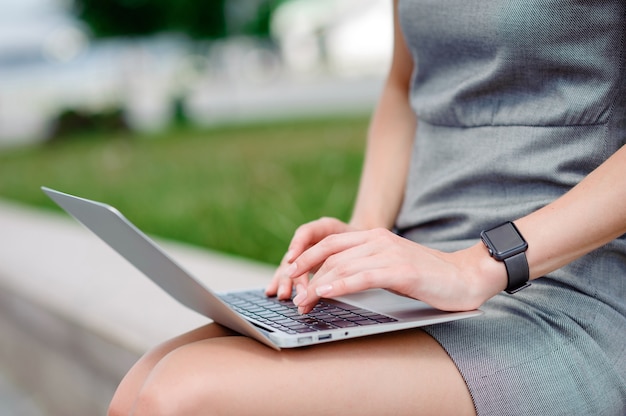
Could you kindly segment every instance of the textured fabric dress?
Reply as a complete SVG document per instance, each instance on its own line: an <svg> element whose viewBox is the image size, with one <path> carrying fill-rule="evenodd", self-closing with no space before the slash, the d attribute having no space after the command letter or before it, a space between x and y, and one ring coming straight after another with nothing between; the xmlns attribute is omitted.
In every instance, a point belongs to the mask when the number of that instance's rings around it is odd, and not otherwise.
<svg viewBox="0 0 626 416"><path fill-rule="evenodd" d="M447 251L468 247L477 242L480 231L531 213L561 196L626 143L626 0L400 0L399 11L402 29L416 64L409 97L419 120L404 203L396 223L400 234L425 245ZM512 415L626 415L626 235L551 274L534 281L532 286L514 295L500 294L483 305L484 316L425 328L452 357L470 389L478 415Z"/></svg>

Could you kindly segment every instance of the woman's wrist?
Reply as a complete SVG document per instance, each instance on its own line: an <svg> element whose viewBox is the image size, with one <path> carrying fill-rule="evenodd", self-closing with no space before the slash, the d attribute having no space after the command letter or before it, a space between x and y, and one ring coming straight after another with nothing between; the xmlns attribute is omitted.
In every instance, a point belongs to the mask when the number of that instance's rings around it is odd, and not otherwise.
<svg viewBox="0 0 626 416"><path fill-rule="evenodd" d="M491 257L487 249L482 242L479 242L463 251L462 273L466 273L469 277L469 296L475 299L479 306L495 295L503 291L507 286L508 281L506 268L503 262L497 261Z"/></svg>
<svg viewBox="0 0 626 416"><path fill-rule="evenodd" d="M390 229L383 221L379 221L371 219L362 218L358 218L352 217L348 223L348 225L356 230L366 230L378 228L385 228Z"/></svg>

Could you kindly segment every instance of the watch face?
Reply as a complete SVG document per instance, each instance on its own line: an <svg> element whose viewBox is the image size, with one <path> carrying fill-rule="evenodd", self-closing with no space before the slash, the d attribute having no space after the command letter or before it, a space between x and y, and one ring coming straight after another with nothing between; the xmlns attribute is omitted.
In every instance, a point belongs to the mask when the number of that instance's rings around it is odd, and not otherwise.
<svg viewBox="0 0 626 416"><path fill-rule="evenodd" d="M517 254L526 250L527 244L515 227L513 223L509 222L495 228L487 231L483 234L487 241L488 246L494 257L500 260L507 258L513 255Z"/></svg>

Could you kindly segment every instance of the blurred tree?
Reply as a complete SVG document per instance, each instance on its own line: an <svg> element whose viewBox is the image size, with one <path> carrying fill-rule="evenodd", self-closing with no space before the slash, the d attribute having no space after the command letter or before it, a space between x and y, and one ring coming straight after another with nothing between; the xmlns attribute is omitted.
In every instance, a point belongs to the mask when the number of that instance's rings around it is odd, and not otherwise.
<svg viewBox="0 0 626 416"><path fill-rule="evenodd" d="M231 35L254 35L264 37L269 36L269 24L272 12L286 0L137 0L75 0L76 15L89 26L96 37L127 36L139 36L171 31L183 33L194 39L212 39L225 37Z"/></svg>
<svg viewBox="0 0 626 416"><path fill-rule="evenodd" d="M96 37L106 37L122 35L132 36L150 34L164 30L167 19L163 5L163 1L159 0L75 0L76 13L90 28Z"/></svg>
<svg viewBox="0 0 626 416"><path fill-rule="evenodd" d="M194 39L215 38L225 37L227 34L227 26L225 8L226 0L159 0L165 5L165 9L168 9L170 18L166 25L166 29L184 33Z"/></svg>

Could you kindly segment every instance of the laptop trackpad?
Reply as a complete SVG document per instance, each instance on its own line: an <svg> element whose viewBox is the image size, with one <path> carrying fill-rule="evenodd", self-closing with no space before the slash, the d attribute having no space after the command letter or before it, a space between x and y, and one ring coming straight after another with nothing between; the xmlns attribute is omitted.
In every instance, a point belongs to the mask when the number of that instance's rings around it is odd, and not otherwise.
<svg viewBox="0 0 626 416"><path fill-rule="evenodd" d="M408 319L423 318L440 315L449 313L434 308L420 301L410 298L398 295L382 289L372 289L336 298L335 299L396 318L402 320Z"/></svg>

